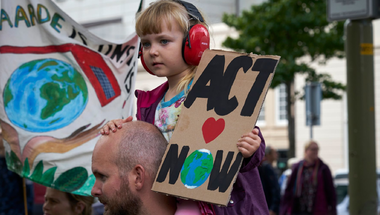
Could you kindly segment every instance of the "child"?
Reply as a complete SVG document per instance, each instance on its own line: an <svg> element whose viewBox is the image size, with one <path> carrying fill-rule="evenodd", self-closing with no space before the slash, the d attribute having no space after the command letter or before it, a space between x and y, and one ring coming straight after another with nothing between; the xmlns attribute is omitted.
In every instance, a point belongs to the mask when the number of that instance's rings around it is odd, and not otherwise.
<svg viewBox="0 0 380 215"><path fill-rule="evenodd" d="M136 22L136 31L141 39L142 52L141 59L145 69L149 72L157 76L167 78L167 82L153 90L147 92L136 90L135 94L137 98L137 119L155 124L169 141L174 130L177 120L195 73L197 64L199 61L192 64L186 57L185 49L192 49L188 45L189 32L192 26L199 24L205 27L207 32L207 26L199 12L194 5L183 1L173 0L158 0L152 4L140 14ZM196 214L269 214L264 195L257 167L264 156L265 144L264 140L257 126L256 128L245 134L237 141L237 146L244 158L243 163L233 188L229 205L225 207L207 204L202 202L186 201L182 203L194 209L194 204L198 204L199 210ZM122 120L113 120L103 127L101 134L108 134L111 129L114 133L123 122L131 121L132 117Z"/></svg>

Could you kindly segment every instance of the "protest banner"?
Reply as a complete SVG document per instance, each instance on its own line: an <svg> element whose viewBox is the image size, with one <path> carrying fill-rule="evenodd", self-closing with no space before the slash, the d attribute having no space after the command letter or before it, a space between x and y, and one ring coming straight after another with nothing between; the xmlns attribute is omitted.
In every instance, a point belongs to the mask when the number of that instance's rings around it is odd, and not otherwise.
<svg viewBox="0 0 380 215"><path fill-rule="evenodd" d="M152 190L184 198L202 201L220 205L227 205L233 185L242 162L243 158L236 146L238 140L243 134L252 130L256 122L265 97L271 83L278 62L281 57L277 56L246 54L216 50L206 50L203 55L192 85L184 104L176 127L160 166Z"/></svg>
<svg viewBox="0 0 380 215"><path fill-rule="evenodd" d="M139 39L134 32L122 43L114 43L98 38L73 20L50 0L7 0L1 2L0 44L0 125L2 129L7 163L8 168L21 176L43 185L63 191L83 195L89 195L95 180L91 170L91 158L93 149L99 137L98 131L107 121L132 115L134 85L137 69L137 62Z"/></svg>

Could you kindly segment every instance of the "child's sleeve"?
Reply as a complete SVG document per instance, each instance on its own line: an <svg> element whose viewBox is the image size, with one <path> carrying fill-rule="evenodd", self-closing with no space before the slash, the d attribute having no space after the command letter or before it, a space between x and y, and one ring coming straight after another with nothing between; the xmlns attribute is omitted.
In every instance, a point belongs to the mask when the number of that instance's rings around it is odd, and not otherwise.
<svg viewBox="0 0 380 215"><path fill-rule="evenodd" d="M265 141L262 135L261 131L259 127L255 126L255 128L259 129L259 137L261 138L261 142L259 147L255 153L249 158L244 158L243 161L240 171L241 173L249 171L257 167L261 162L264 157L265 153Z"/></svg>

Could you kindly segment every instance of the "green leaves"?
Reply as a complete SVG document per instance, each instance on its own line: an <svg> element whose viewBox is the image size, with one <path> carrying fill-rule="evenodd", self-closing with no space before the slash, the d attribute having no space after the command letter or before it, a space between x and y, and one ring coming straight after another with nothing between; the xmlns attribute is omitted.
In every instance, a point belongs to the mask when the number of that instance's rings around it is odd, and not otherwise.
<svg viewBox="0 0 380 215"><path fill-rule="evenodd" d="M41 184L66 192L71 192L80 188L86 181L88 177L87 170L83 167L75 167L66 171L59 175L57 179L54 182L54 177L57 167L55 166L50 168L43 173L44 165L41 159L36 166L32 174L29 178L34 181ZM24 169L26 170L30 168L25 166L29 166L28 160L26 158ZM24 173L28 176L28 174Z"/></svg>
<svg viewBox="0 0 380 215"><path fill-rule="evenodd" d="M8 169L9 169L19 174L20 176L22 173L23 167L22 163L15 153L12 151L9 152L11 153L6 152L6 157L7 165Z"/></svg>
<svg viewBox="0 0 380 215"><path fill-rule="evenodd" d="M43 173L43 161L41 160L36 166L31 176L30 177L32 180L37 181L41 181L41 180Z"/></svg>
<svg viewBox="0 0 380 215"><path fill-rule="evenodd" d="M53 185L53 187L58 188L61 190L68 192L71 192L80 188L86 181L88 177L88 174L86 169L82 167L76 167L62 173L56 180Z"/></svg>
<svg viewBox="0 0 380 215"><path fill-rule="evenodd" d="M54 179L54 175L56 171L57 167L53 167L47 170L46 171L42 176L41 179L41 181L43 181L50 185L51 184L52 184Z"/></svg>
<svg viewBox="0 0 380 215"><path fill-rule="evenodd" d="M306 75L306 79L320 82L324 85L323 90L323 94L325 99L329 98L336 99L340 98L339 91L345 89L343 85L330 79L326 79L326 76L317 76L315 71L308 65L314 61L320 63L324 63L329 59L333 57L340 58L344 56L344 44L343 35L344 31L343 22L336 22L328 23L326 16L326 0L269 0L259 5L253 5L249 11L244 11L240 17L233 15L224 14L222 19L227 25L236 29L239 33L239 37L235 39L229 37L223 42L223 46L242 52L261 54L281 55L281 61L278 66L271 87L274 88L282 83L289 83L293 81L296 74L301 73ZM311 60L307 63L300 63L300 59L308 56Z"/></svg>
<svg viewBox="0 0 380 215"><path fill-rule="evenodd" d="M23 174L28 176L29 174L30 176L30 168L28 158L26 158L24 164L23 170Z"/></svg>
<svg viewBox="0 0 380 215"><path fill-rule="evenodd" d="M55 166L50 168L44 172L43 171L44 167L42 159L36 166L32 174L29 178L34 181L41 184L66 192L71 192L80 188L86 181L88 177L87 170L83 167L75 167L66 171L59 175L57 179L54 182L54 177L57 167ZM27 164L27 158L25 162Z"/></svg>
<svg viewBox="0 0 380 215"><path fill-rule="evenodd" d="M58 167L54 166L44 171L44 165L43 160L40 160L34 168L32 174L30 168L29 159L25 157L24 164L23 164L14 152L10 151L9 153L5 152L7 164L8 168L23 177L31 179L33 181L46 186L66 192L72 192L76 191L77 194L84 195L82 194L90 195L89 191L90 191L95 181L94 176L89 177L87 170L83 167L75 167L64 172L60 174L56 180L54 180L55 174Z"/></svg>
<svg viewBox="0 0 380 215"><path fill-rule="evenodd" d="M54 180L54 175L57 168L58 167L54 167L50 168L44 172L43 171L44 167L42 159L41 161L39 161L30 177L30 179L36 182L43 184L50 187ZM24 168L26 166L25 164ZM27 157L26 160L27 162ZM28 165L29 167L29 164Z"/></svg>

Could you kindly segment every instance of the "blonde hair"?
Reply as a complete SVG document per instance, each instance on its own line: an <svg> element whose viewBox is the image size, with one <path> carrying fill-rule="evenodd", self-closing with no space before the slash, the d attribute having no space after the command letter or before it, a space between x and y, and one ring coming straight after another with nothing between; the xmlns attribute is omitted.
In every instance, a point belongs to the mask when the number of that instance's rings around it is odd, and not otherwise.
<svg viewBox="0 0 380 215"><path fill-rule="evenodd" d="M304 146L304 150L306 153L306 150L310 147L311 143L312 145L313 143L318 145L316 141L312 140L310 140L306 142Z"/></svg>
<svg viewBox="0 0 380 215"><path fill-rule="evenodd" d="M190 27L196 24L203 24L206 28L208 27L205 21L203 22L193 17L197 16L194 14L190 14L183 5L173 0L158 0L158 1L151 3L149 7L144 10L139 14L138 14L135 27L137 35L140 37L149 34L157 34L162 32L162 23L166 23L170 31L172 29L171 20L177 22L180 28L183 32L185 36L187 35ZM185 93L187 93L187 87L192 79L194 78L197 66L193 66L189 65L190 69L190 73L183 77L179 83L178 82L177 91L179 92L185 89ZM200 11L200 13L204 20L204 16Z"/></svg>

